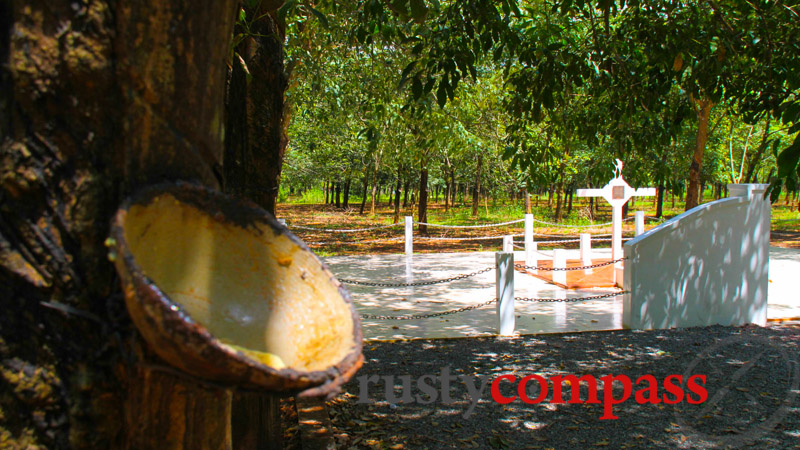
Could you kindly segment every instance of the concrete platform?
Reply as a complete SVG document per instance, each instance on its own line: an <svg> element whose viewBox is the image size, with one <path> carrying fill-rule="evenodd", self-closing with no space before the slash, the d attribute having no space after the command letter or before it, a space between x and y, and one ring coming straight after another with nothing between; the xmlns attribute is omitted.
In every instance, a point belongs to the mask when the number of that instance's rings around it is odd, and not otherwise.
<svg viewBox="0 0 800 450"><path fill-rule="evenodd" d="M495 297L495 271L490 271L473 277L448 283L428 286L395 288L348 285L360 314L400 316L435 313L483 303ZM404 283L446 278L479 270L494 265L494 252L417 254L409 260L403 255L344 256L324 258L332 271L341 278L388 283ZM529 334L622 329L622 295L612 298L571 303L539 303L517 302L515 308L517 315L516 329L518 334ZM478 309L434 318L406 320L388 320L366 319L362 321L365 340L462 337L495 335L498 326L495 304ZM770 276L768 310L768 320L800 318L800 298L795 280L800 272L800 250L770 247ZM515 271L515 296L547 298L580 297L620 292L614 288L563 289L532 276ZM597 259L610 259L610 249L594 249ZM552 252L540 252L540 262L552 257ZM568 250L567 258L578 258L578 250ZM515 261L524 261L524 252L515 252Z"/></svg>

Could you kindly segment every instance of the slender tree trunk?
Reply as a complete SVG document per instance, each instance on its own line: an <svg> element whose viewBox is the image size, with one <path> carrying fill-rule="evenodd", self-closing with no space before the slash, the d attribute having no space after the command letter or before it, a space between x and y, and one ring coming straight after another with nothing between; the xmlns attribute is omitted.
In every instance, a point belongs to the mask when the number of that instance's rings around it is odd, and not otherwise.
<svg viewBox="0 0 800 450"><path fill-rule="evenodd" d="M568 202L567 215L570 215L573 207L573 190L571 185L567 187L568 191L568 194L569 198Z"/></svg>
<svg viewBox="0 0 800 450"><path fill-rule="evenodd" d="M393 223L399 223L400 198L400 192L402 180L402 166L399 166L397 174L395 194L394 203L394 218Z"/></svg>
<svg viewBox="0 0 800 450"><path fill-rule="evenodd" d="M403 208L407 208L409 205L409 198L410 184L410 180L406 179L405 184L404 182L403 193L404 193L403 198Z"/></svg>
<svg viewBox="0 0 800 450"><path fill-rule="evenodd" d="M451 193L451 204L454 208L456 203L457 190L457 186L455 180L455 168L451 167L450 171Z"/></svg>
<svg viewBox="0 0 800 450"><path fill-rule="evenodd" d="M445 212L448 212L449 208L449 200L451 188L449 181L446 178L445 185L444 199L445 205L444 203Z"/></svg>
<svg viewBox="0 0 800 450"><path fill-rule="evenodd" d="M334 185L335 195L335 206L337 209L341 208L341 183L337 181Z"/></svg>
<svg viewBox="0 0 800 450"><path fill-rule="evenodd" d="M525 208L526 214L531 214L532 212L531 200L531 196L527 188L525 191Z"/></svg>
<svg viewBox="0 0 800 450"><path fill-rule="evenodd" d="M482 159L482 153L478 154L475 176L475 180L473 193L472 206L472 216L477 218L478 214L479 200L481 188L481 181Z"/></svg>
<svg viewBox="0 0 800 450"><path fill-rule="evenodd" d="M701 200L699 197L700 193L700 175L703 156L708 136L708 125L710 113L714 103L710 100L696 100L697 108L698 127L696 139L695 149L690 167L685 210L688 210L698 205Z"/></svg>
<svg viewBox="0 0 800 450"><path fill-rule="evenodd" d="M656 217L661 218L663 214L663 208L664 196L665 186L662 180L657 187L657 204Z"/></svg>
<svg viewBox="0 0 800 450"><path fill-rule="evenodd" d="M376 158L372 178L371 206L370 212L373 216L376 212L376 199L378 191L379 186L378 185L378 160L376 155Z"/></svg>
<svg viewBox="0 0 800 450"><path fill-rule="evenodd" d="M352 179L348 177L345 183L344 189L343 202L343 208L348 208L349 204L349 199L351 184Z"/></svg>
<svg viewBox="0 0 800 450"><path fill-rule="evenodd" d="M428 169L424 161L421 169L419 189L419 199L418 220L421 222L427 222L427 209L428 191L427 187L428 181ZM419 225L419 232L422 234L427 234L427 225Z"/></svg>
<svg viewBox="0 0 800 450"><path fill-rule="evenodd" d="M556 203L555 218L555 222L560 222L562 217L562 192L564 183L563 176L563 170L559 177L558 185L556 191Z"/></svg>
<svg viewBox="0 0 800 450"><path fill-rule="evenodd" d="M756 168L761 161L764 152L768 146L768 139L771 121L771 113L767 112L767 121L762 136L761 142L755 154L751 158L749 162L745 178L743 182L746 183L751 183Z"/></svg>
<svg viewBox="0 0 800 450"><path fill-rule="evenodd" d="M362 180L362 192L363 190L362 200L360 206L359 215L362 215L364 213L367 196L368 190L367 192L368 186L368 177L365 175Z"/></svg>

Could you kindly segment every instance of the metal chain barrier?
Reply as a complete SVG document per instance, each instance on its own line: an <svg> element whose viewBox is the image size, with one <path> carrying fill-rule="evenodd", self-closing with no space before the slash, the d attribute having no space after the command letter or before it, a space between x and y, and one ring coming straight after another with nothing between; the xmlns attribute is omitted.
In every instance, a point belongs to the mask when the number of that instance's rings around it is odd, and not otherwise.
<svg viewBox="0 0 800 450"><path fill-rule="evenodd" d="M533 234L534 236L551 237L573 237L576 235L566 235L562 234L558 235L554 234L534 233ZM591 238L600 237L612 236L612 234L608 233L604 234L591 234Z"/></svg>
<svg viewBox="0 0 800 450"><path fill-rule="evenodd" d="M366 228L352 229L332 229L309 227L297 225L287 224L287 227L298 229L321 232L342 233L350 233L390 228L404 225L400 223L392 224L380 226Z"/></svg>
<svg viewBox="0 0 800 450"><path fill-rule="evenodd" d="M563 240L559 240L541 241L535 241L536 244L550 244L565 243L578 242L581 240L579 239L567 239ZM602 239L597 239L600 240Z"/></svg>
<svg viewBox="0 0 800 450"><path fill-rule="evenodd" d="M630 291L621 291L612 293L600 295L583 297L565 298L543 298L521 297L515 297L515 300L525 302L576 302L583 301L596 300L613 297L627 293Z"/></svg>
<svg viewBox="0 0 800 450"><path fill-rule="evenodd" d="M415 222L415 224L435 227L448 228L483 228L498 227L518 223L524 222L524 219L520 219L518 220L501 223L490 224L472 225L452 225L438 224L422 222Z"/></svg>
<svg viewBox="0 0 800 450"><path fill-rule="evenodd" d="M628 258L623 257L618 259L602 263L592 265L575 267L560 268L550 267L531 266L515 265L515 268L520 268L533 270L552 271L570 271L591 269L611 265L624 260Z"/></svg>
<svg viewBox="0 0 800 450"><path fill-rule="evenodd" d="M613 224L613 222L609 222L600 224L580 225L570 225L554 223L539 220L534 218L534 222L536 222L556 227L573 228L590 228L603 227L608 226ZM636 218L634 217L630 217L623 220L623 222L633 220Z"/></svg>
<svg viewBox="0 0 800 450"><path fill-rule="evenodd" d="M390 320L408 320L421 319L444 316L472 310L481 308L497 302L497 298L493 298L493 299L481 304L464 307L458 309L436 313L399 316L378 315L362 314L361 317L365 319Z"/></svg>
<svg viewBox="0 0 800 450"><path fill-rule="evenodd" d="M498 298L494 298L486 302L477 305L473 305L447 311L434 313L397 316L383 315L361 314L361 318L365 319L384 320L408 320L423 319L450 315L481 308L497 302ZM546 298L524 297L514 297L515 301L528 302L576 302L596 300L615 297L630 292L628 291L621 291L612 293L594 296L567 298Z"/></svg>
<svg viewBox="0 0 800 450"><path fill-rule="evenodd" d="M505 236L520 237L524 236L524 234L515 234L511 235L490 236L482 237L433 237L427 237L415 236L413 240L441 240L456 241L479 240L487 240L504 238Z"/></svg>
<svg viewBox="0 0 800 450"><path fill-rule="evenodd" d="M495 269L495 266L491 266L468 274L463 274L444 279L410 283L388 283L370 282L339 278L340 282L347 284L378 287L401 287L424 286L450 282L463 279L469 278Z"/></svg>

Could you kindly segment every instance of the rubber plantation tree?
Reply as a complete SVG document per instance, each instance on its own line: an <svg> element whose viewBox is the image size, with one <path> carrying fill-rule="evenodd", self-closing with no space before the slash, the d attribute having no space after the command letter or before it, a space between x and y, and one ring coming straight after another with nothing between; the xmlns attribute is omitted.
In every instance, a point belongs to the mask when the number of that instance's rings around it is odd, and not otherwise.
<svg viewBox="0 0 800 450"><path fill-rule="evenodd" d="M218 189L224 176L223 161L226 73L237 3L225 0L203 4L156 1L78 3L60 0L0 3L0 84L0 137L0 405L0 445L5 448L205 448L228 446L219 426L223 410L190 407L167 395L160 407L187 421L203 416L206 426L170 435L170 442L156 424L147 425L138 399L130 397L146 356L121 300L119 283L104 247L110 220L123 198L144 184L184 178ZM279 135L280 121L264 123ZM201 402L200 395L186 401ZM280 91L279 84L266 89Z"/></svg>
<svg viewBox="0 0 800 450"><path fill-rule="evenodd" d="M289 2L280 9L284 0L245 0L239 12L233 42L233 54L229 71L229 84L226 101L226 119L224 164L225 190L233 194L253 201L274 214L278 193L281 169L287 143L286 132L289 116L284 113L284 94L288 85L288 75L284 66L285 22L289 7L294 8L295 2Z"/></svg>
<svg viewBox="0 0 800 450"><path fill-rule="evenodd" d="M794 133L799 129L800 107L797 98L800 54L797 50L797 6L781 2L751 2L743 0L727 0L703 2L662 1L642 2L634 0L622 2L560 2L562 13L594 17L595 7L605 19L604 26L597 26L597 35L605 38L596 41L598 50L592 57L601 73L606 74L604 88L628 93L631 108L648 109L654 100L669 93L673 84L678 85L690 102L698 122L687 192L687 209L697 204L700 184L699 180L711 112L715 105L727 100L738 103L742 120L754 124L768 113L780 118ZM779 151L779 180L794 171L800 158L800 141L795 140L793 144Z"/></svg>

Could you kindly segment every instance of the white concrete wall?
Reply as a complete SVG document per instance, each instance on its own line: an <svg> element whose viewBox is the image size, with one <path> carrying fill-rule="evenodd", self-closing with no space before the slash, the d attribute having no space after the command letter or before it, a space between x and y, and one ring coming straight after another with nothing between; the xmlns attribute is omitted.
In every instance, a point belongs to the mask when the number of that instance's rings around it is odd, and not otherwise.
<svg viewBox="0 0 800 450"><path fill-rule="evenodd" d="M739 325L749 323L762 325L766 324L769 256L770 201L763 196L767 185L729 184L730 197L698 206L627 242L624 246L624 289L630 293L623 295L623 326L634 329L653 329L713 325Z"/></svg>

